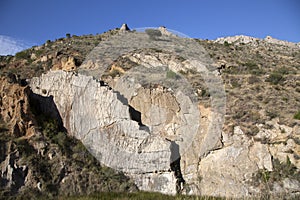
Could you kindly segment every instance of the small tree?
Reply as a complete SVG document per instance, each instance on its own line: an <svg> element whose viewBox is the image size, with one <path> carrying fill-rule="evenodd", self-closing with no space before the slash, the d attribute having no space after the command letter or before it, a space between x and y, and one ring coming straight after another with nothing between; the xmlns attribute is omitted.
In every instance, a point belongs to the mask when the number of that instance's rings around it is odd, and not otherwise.
<svg viewBox="0 0 300 200"><path fill-rule="evenodd" d="M71 34L70 33L66 33L66 38L69 38L67 39L71 38Z"/></svg>

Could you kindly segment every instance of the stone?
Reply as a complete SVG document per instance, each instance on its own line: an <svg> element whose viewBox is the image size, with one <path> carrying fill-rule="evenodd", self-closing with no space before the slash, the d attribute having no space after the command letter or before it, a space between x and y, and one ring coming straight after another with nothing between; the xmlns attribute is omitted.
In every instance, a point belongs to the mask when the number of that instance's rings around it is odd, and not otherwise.
<svg viewBox="0 0 300 200"><path fill-rule="evenodd" d="M176 35L167 30L168 29L164 26L161 26L157 29L159 30L161 30L159 31L163 34L161 35L172 36L176 36Z"/></svg>
<svg viewBox="0 0 300 200"><path fill-rule="evenodd" d="M33 114L32 114L29 102L29 97L31 92L29 86L22 86L17 83L10 83L7 79L2 77L0 80L0 106L1 104L0 112L0 116L6 124L7 123L11 133L18 137L24 136L29 137L35 134L36 131L33 125L36 124Z"/></svg>
<svg viewBox="0 0 300 200"><path fill-rule="evenodd" d="M48 58L48 56L46 55L44 56L42 56L40 60L42 62L47 62Z"/></svg>
<svg viewBox="0 0 300 200"><path fill-rule="evenodd" d="M268 149L267 145L263 144L259 142L254 142L254 143L250 148L249 154L249 158L256 163L258 168L261 169L265 169L269 171L273 171L272 160L271 155Z"/></svg>
<svg viewBox="0 0 300 200"><path fill-rule="evenodd" d="M250 195L250 191L249 187L247 183L251 178L253 173L257 171L258 167L258 163L263 162L265 158L261 156L254 160L255 153L261 149L259 144L257 144L258 148L252 146L252 142L245 136L242 130L238 127L234 127L233 141L232 145L223 148L219 150L215 150L202 159L199 166L199 170L198 174L200 182L199 183L201 190L201 194L212 196L221 196L244 197ZM268 160L269 162L270 155L266 155L267 159L266 164ZM249 150L251 145L254 150Z"/></svg>
<svg viewBox="0 0 300 200"><path fill-rule="evenodd" d="M31 60L33 60L37 59L37 57L35 53L32 53L30 57Z"/></svg>
<svg viewBox="0 0 300 200"><path fill-rule="evenodd" d="M283 181L283 186L285 189L287 193L294 193L298 192L298 193L300 192L299 187L300 189L300 184L298 180L286 178Z"/></svg>
<svg viewBox="0 0 300 200"><path fill-rule="evenodd" d="M125 24L121 24L123 25L121 26L120 31L125 32L126 31L130 31L130 30L127 24L123 23Z"/></svg>
<svg viewBox="0 0 300 200"><path fill-rule="evenodd" d="M76 62L75 63L75 58L73 57L62 57L60 61L61 62L57 62L59 63L53 65L52 70L58 70L73 71L77 69Z"/></svg>

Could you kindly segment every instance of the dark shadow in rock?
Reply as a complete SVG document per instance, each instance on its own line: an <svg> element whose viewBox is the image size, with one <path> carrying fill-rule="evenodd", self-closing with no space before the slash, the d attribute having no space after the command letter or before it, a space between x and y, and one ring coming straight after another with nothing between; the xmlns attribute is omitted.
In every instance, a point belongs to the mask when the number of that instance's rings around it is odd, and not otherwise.
<svg viewBox="0 0 300 200"><path fill-rule="evenodd" d="M117 95L117 99L121 101L124 105L128 105L128 101L126 97L122 95L119 91L114 90L114 93L118 94Z"/></svg>
<svg viewBox="0 0 300 200"><path fill-rule="evenodd" d="M181 193L182 189L183 190L185 182L185 180L184 180L181 172L180 163L181 156L180 155L180 149L179 145L174 142L175 141L170 141L171 143L170 148L171 152L170 165L171 171L173 171L176 179L176 190L177 194Z"/></svg>
<svg viewBox="0 0 300 200"><path fill-rule="evenodd" d="M11 187L11 190L12 194L16 194L19 190L21 187L25 185L25 180L27 176L28 172L28 167L19 167L16 165L15 164L15 160L17 160L18 159L16 154L11 154L11 159L9 161L9 165L12 166L13 170L12 177L12 182L14 186L15 187Z"/></svg>
<svg viewBox="0 0 300 200"><path fill-rule="evenodd" d="M149 127L148 127L142 123L141 114L141 112L135 109L135 108L128 104L128 102L127 98L118 91L113 90L115 91L113 92L117 94L117 99L123 103L123 105L125 105L129 107L129 112L131 119L132 120L136 121L136 123L137 121L140 127L140 130L144 130L148 132L150 132L150 131Z"/></svg>
<svg viewBox="0 0 300 200"><path fill-rule="evenodd" d="M129 111L131 119L137 122L138 122L139 126L144 126L141 119L141 112L138 111L133 108L132 106L128 105L129 107Z"/></svg>
<svg viewBox="0 0 300 200"><path fill-rule="evenodd" d="M37 116L41 115L57 120L59 129L66 132L66 128L64 126L62 119L55 103L52 95L47 97L31 92L30 97L30 104L33 111Z"/></svg>

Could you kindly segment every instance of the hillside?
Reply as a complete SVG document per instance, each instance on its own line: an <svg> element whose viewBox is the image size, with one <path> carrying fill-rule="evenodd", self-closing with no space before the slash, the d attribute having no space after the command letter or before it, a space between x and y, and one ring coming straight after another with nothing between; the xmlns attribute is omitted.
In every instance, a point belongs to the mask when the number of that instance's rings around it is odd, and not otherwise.
<svg viewBox="0 0 300 200"><path fill-rule="evenodd" d="M0 90L1 142L1 188L2 196L27 195L29 190L35 190L39 196L50 192L52 196L88 194L98 191L135 191L136 187L141 190L173 194L180 193L184 194L229 197L270 196L297 196L300 192L300 50L299 45L278 40L269 37L263 40L244 36L221 38L214 41L197 39L181 38L161 27L157 29L149 29L142 32L129 31L123 28L109 31L100 35L68 36L20 52L13 56L0 56L1 86Z"/></svg>

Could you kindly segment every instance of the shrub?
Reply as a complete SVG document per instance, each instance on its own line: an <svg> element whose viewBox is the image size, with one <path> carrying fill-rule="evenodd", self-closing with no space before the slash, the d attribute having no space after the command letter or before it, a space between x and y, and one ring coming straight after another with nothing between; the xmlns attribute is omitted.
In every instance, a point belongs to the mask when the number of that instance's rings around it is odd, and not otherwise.
<svg viewBox="0 0 300 200"><path fill-rule="evenodd" d="M263 193L268 194L270 191L270 187L271 189L274 185L272 184L280 182L286 178L297 180L299 180L300 176L299 172L297 171L297 167L293 165L288 157L287 156L286 162L281 162L276 158L272 160L273 167L273 171L269 171L265 169L260 169L257 173L253 175L252 180L252 184L258 186L262 189ZM268 199L270 198L265 198Z"/></svg>
<svg viewBox="0 0 300 200"><path fill-rule="evenodd" d="M269 76L266 80L266 81L271 83L272 84L276 85L283 82L285 79L281 74L277 72L273 72L273 73L269 75Z"/></svg>
<svg viewBox="0 0 300 200"><path fill-rule="evenodd" d="M231 45L226 41L224 41L224 46L228 47L229 46Z"/></svg>
<svg viewBox="0 0 300 200"><path fill-rule="evenodd" d="M43 121L42 122L42 126L43 132L45 136L51 139L55 136L59 129L58 121L54 119L49 118L51 119L46 120L46 116L45 118L44 116L45 119L42 119L46 121Z"/></svg>
<svg viewBox="0 0 300 200"><path fill-rule="evenodd" d="M14 143L15 143L19 151L20 152L22 157L28 158L36 153L34 147L30 145L26 139L16 139Z"/></svg>
<svg viewBox="0 0 300 200"><path fill-rule="evenodd" d="M29 59L29 55L30 56L28 51L26 50L24 51L23 51L16 53L15 57L18 59Z"/></svg>
<svg viewBox="0 0 300 200"><path fill-rule="evenodd" d="M251 61L244 63L244 67L245 66L250 70L259 68L258 67L258 66L255 62Z"/></svg>
<svg viewBox="0 0 300 200"><path fill-rule="evenodd" d="M209 91L205 89L201 89L201 95L200 93L201 97L210 97L210 95Z"/></svg>
<svg viewBox="0 0 300 200"><path fill-rule="evenodd" d="M280 67L282 68L279 68L276 72L280 74L287 75L287 74L291 74L295 73L295 71L291 69L289 69L285 67Z"/></svg>
<svg viewBox="0 0 300 200"><path fill-rule="evenodd" d="M266 115L271 119L275 118L279 116L276 112L272 110L273 111L268 111L267 110Z"/></svg>
<svg viewBox="0 0 300 200"><path fill-rule="evenodd" d="M176 73L171 70L168 70L166 74L166 78L171 79L179 79L179 77Z"/></svg>
<svg viewBox="0 0 300 200"><path fill-rule="evenodd" d="M239 80L235 79L232 79L230 83L233 89L234 88L240 88L241 84L240 85Z"/></svg>
<svg viewBox="0 0 300 200"><path fill-rule="evenodd" d="M299 111L294 115L294 119L300 120L300 111Z"/></svg>
<svg viewBox="0 0 300 200"><path fill-rule="evenodd" d="M157 37L163 36L162 35L162 34L160 30L154 29L147 29L145 30L146 34L150 37L149 38L154 40L158 38Z"/></svg>

